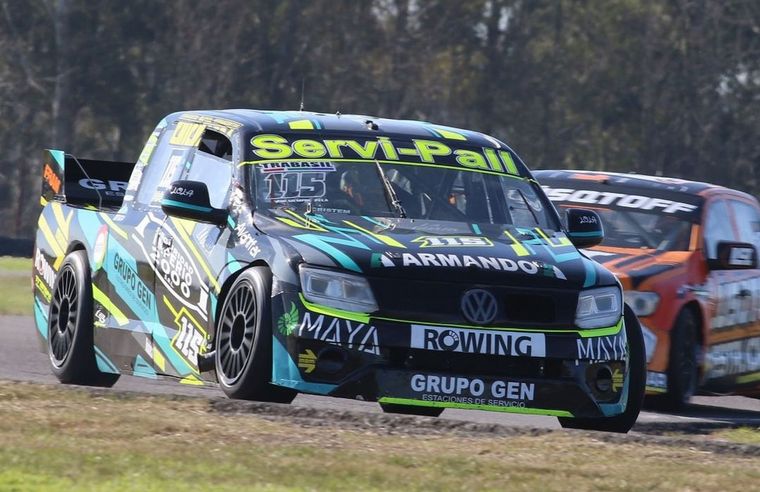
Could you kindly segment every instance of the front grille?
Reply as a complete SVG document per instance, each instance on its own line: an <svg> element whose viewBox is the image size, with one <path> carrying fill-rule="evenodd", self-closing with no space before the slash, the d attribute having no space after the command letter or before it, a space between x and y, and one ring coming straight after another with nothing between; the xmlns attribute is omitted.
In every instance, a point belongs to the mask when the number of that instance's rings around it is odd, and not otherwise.
<svg viewBox="0 0 760 492"><path fill-rule="evenodd" d="M562 360L519 357L499 356L479 354L466 354L466 353L395 348L390 350L390 361L392 366L409 370L450 373L462 375L505 377L520 378L562 378Z"/></svg>
<svg viewBox="0 0 760 492"><path fill-rule="evenodd" d="M574 324L575 314L577 305L578 291L565 289L543 288L530 288L496 285L486 285L465 283L384 278L369 278L380 309L378 316L398 319L446 324L471 324L461 313L461 298L466 291L473 288L485 289L495 296L499 304L497 317L487 326L511 326L565 329Z"/></svg>
<svg viewBox="0 0 760 492"><path fill-rule="evenodd" d="M528 294L510 293L502 299L506 319L515 322L540 323L552 323L556 322L557 315L555 301L550 297L542 295Z"/></svg>

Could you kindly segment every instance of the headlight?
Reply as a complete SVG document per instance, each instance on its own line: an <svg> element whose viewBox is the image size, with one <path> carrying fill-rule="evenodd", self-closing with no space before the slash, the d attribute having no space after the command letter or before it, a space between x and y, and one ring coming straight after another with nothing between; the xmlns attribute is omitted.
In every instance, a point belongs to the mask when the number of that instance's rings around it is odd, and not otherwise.
<svg viewBox="0 0 760 492"><path fill-rule="evenodd" d="M356 275L308 267L300 266L300 277L303 294L308 301L325 306L348 311L367 313L376 311L378 307L370 287L365 278Z"/></svg>
<svg viewBox="0 0 760 492"><path fill-rule="evenodd" d="M648 316L654 313L658 306L660 299L659 295L653 292L643 291L625 291L624 295L626 302L631 308L637 316Z"/></svg>
<svg viewBox="0 0 760 492"><path fill-rule="evenodd" d="M581 328L588 329L607 327L614 325L619 321L622 311L622 306L621 293L619 287L605 287L581 291L579 296L576 314L576 325Z"/></svg>

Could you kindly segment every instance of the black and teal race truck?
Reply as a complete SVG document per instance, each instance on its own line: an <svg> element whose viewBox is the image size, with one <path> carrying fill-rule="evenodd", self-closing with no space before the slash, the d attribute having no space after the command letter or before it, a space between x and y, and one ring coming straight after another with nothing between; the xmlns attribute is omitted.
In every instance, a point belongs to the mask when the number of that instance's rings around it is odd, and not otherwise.
<svg viewBox="0 0 760 492"><path fill-rule="evenodd" d="M42 199L34 262L34 313L39 336L56 378L65 383L110 386L123 374L152 378L172 378L184 384L218 384L229 397L288 403L299 392L380 402L384 411L438 416L447 407L559 416L562 426L628 432L639 414L645 383L644 344L637 319L625 304L617 278L577 249L599 244L604 234L600 219L592 210L570 209L565 225L521 159L503 142L482 133L423 122L286 111L226 110L181 112L166 116L153 131L135 164L82 159L59 150L45 152Z"/></svg>

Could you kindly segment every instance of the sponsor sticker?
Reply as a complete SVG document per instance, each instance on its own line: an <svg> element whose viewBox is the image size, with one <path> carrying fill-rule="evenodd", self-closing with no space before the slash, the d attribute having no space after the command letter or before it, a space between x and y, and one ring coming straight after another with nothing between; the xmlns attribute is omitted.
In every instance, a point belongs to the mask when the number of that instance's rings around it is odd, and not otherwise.
<svg viewBox="0 0 760 492"><path fill-rule="evenodd" d="M545 357L545 335L538 333L524 333L490 330L483 330L439 327L420 325L411 325L411 348L415 348L428 350L478 354L510 356Z"/></svg>
<svg viewBox="0 0 760 492"><path fill-rule="evenodd" d="M100 269L104 263L107 251L108 231L108 226L102 225L98 232L94 246L93 251L94 270Z"/></svg>
<svg viewBox="0 0 760 492"><path fill-rule="evenodd" d="M55 282L56 276L55 272L43 254L40 249L36 249L34 263L35 269L39 274L44 282L49 288L53 288Z"/></svg>
<svg viewBox="0 0 760 492"><path fill-rule="evenodd" d="M493 246L493 242L488 237L472 236L422 236L410 241L413 243L419 243L419 248L452 247L488 247Z"/></svg>
<svg viewBox="0 0 760 492"><path fill-rule="evenodd" d="M236 235L241 246L248 252L251 257L255 257L260 254L261 250L258 244L258 241L246 226L241 223L238 223L235 228Z"/></svg>
<svg viewBox="0 0 760 492"><path fill-rule="evenodd" d="M267 174L275 173L319 171L328 172L333 172L336 170L334 165L329 162L280 162L276 163L264 163L259 168L262 173Z"/></svg>
<svg viewBox="0 0 760 492"><path fill-rule="evenodd" d="M483 379L457 376L449 376L417 373L410 377L410 390L420 399L424 401L516 407L526 407L526 403L535 400L535 384L504 379L488 380Z"/></svg>
<svg viewBox="0 0 760 492"><path fill-rule="evenodd" d="M688 213L695 211L698 206L681 202L658 198L606 191L580 190L565 188L554 188L547 186L542 186L550 200L557 202L567 202L583 204L606 205L623 208L646 210L656 210L667 214Z"/></svg>
<svg viewBox="0 0 760 492"><path fill-rule="evenodd" d="M647 371L646 387L650 390L659 392L663 392L667 390L667 374L661 372Z"/></svg>
<svg viewBox="0 0 760 492"><path fill-rule="evenodd" d="M183 306L179 312L175 321L179 328L175 335L171 341L172 348L178 353L196 370L198 362L198 355L204 352L207 335L205 331L198 322L189 315Z"/></svg>
<svg viewBox="0 0 760 492"><path fill-rule="evenodd" d="M281 162L287 160L299 162L307 160L325 159L333 161L349 160L373 162L377 161L436 164L454 166L481 171L519 175L518 167L509 151L487 147L456 148L439 140L413 139L409 142L395 142L385 136L361 141L348 139L289 139L283 136L274 134L262 134L252 137L251 142L255 159L249 163ZM467 141L464 135L456 134L455 140Z"/></svg>
<svg viewBox="0 0 760 492"><path fill-rule="evenodd" d="M623 360L627 358L626 343L626 338L621 334L613 336L605 336L585 338L580 338L576 340L577 348L577 358L586 360L599 361Z"/></svg>
<svg viewBox="0 0 760 492"><path fill-rule="evenodd" d="M760 337L753 337L715 345L709 348L706 357L708 367L707 378L712 379L740 374L748 373L760 370Z"/></svg>
<svg viewBox="0 0 760 492"><path fill-rule="evenodd" d="M508 258L485 256L462 255L441 253L406 253L387 252L373 254L371 263L373 267L455 267L459 268L466 267L475 267L480 269L510 272L520 272L524 274L550 276L560 279L566 280L564 273L556 266L537 261L521 260L516 261Z"/></svg>
<svg viewBox="0 0 760 492"><path fill-rule="evenodd" d="M109 196L123 196L128 186L129 182L110 180L89 179L85 178L78 182L79 186L86 189L95 190Z"/></svg>
<svg viewBox="0 0 760 492"><path fill-rule="evenodd" d="M373 326L348 320L321 315L316 315L307 311L304 315L298 328L298 336L322 341L343 346L370 354L379 355L379 345L377 329Z"/></svg>

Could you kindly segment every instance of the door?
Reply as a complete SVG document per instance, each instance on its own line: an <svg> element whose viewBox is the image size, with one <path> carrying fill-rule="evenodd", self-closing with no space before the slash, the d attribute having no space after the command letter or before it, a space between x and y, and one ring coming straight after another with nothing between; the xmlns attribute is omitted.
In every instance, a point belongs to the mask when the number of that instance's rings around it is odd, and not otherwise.
<svg viewBox="0 0 760 492"><path fill-rule="evenodd" d="M760 269L721 270L711 269L708 278L708 285L715 308L712 320L706 359L707 363L706 374L710 387L719 391L735 391L738 386L756 386L760 381L760 326L758 320L760 297ZM732 198L727 198L714 203L707 213L705 225L705 252L708 259L717 259L717 241L736 241L754 244L756 248L760 245L760 216L755 204Z"/></svg>
<svg viewBox="0 0 760 492"><path fill-rule="evenodd" d="M200 377L197 358L208 350L207 343L210 338L215 308L220 287L216 276L226 263L226 244L231 232L225 227L172 217L167 217L157 231L158 256L156 260L156 295L161 308L162 328L153 331L156 342L164 346L170 346L176 361L170 374L192 382ZM231 146L230 141L219 133L206 129L198 146L189 153L179 179L203 182L207 185L212 208L227 209L233 173Z"/></svg>
<svg viewBox="0 0 760 492"><path fill-rule="evenodd" d="M730 337L711 348L717 363L712 373L721 375L732 391L755 393L754 388L760 387L760 269L755 268L746 270L733 270L726 273L731 288L727 290L730 319ZM756 251L760 246L760 213L756 203L731 198L728 202L733 214L739 242L755 245Z"/></svg>

